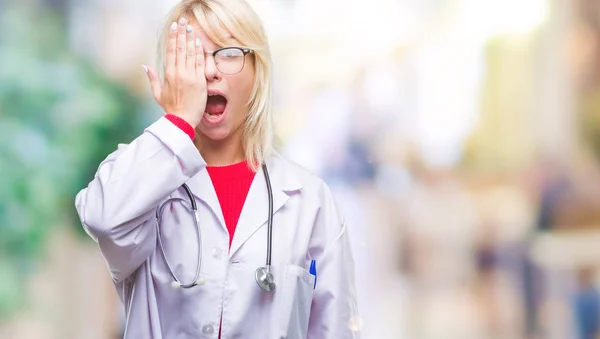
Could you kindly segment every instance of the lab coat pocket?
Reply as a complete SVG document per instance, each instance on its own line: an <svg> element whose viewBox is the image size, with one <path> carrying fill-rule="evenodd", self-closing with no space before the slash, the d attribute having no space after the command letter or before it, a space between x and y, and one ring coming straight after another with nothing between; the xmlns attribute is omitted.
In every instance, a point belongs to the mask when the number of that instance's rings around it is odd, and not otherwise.
<svg viewBox="0 0 600 339"><path fill-rule="evenodd" d="M292 264L287 264L285 268L284 279L282 289L282 301L280 309L280 338L293 339L305 339L307 335L315 279L313 275L303 268Z"/></svg>

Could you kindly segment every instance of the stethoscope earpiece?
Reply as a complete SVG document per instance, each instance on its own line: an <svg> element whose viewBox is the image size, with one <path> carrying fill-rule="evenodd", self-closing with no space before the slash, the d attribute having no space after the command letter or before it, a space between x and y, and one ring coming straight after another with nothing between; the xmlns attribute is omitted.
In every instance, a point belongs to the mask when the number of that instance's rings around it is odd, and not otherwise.
<svg viewBox="0 0 600 339"><path fill-rule="evenodd" d="M194 222L197 230L199 250L198 257L198 261L195 276L193 280L190 284L183 284L177 279L165 254L160 233L160 221L166 202L158 208L156 213L157 231L157 235L159 246L167 267L174 280L171 284L172 289L189 288L196 286L201 286L205 284L205 280L199 278L202 260L202 240L196 203L189 187L184 182L183 186L190 200L190 206L194 216ZM272 252L271 250L272 242L272 228L273 206L273 197L270 179L267 169L266 164L262 165L268 192L268 205L269 211L267 224L268 224L267 254L266 265L262 267L257 268L255 275L256 281L260 288L266 292L274 292L276 285L272 273L270 272ZM178 198L166 200L184 200Z"/></svg>

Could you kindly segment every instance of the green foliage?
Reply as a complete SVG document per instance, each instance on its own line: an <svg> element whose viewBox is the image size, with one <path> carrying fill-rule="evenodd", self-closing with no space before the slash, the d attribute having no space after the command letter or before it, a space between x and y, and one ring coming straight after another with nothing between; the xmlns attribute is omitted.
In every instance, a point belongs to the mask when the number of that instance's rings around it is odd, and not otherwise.
<svg viewBox="0 0 600 339"><path fill-rule="evenodd" d="M26 301L23 283L28 274L42 258L44 241L52 231L69 221L80 230L74 204L75 194L89 182L102 159L115 148L117 142L127 142L139 134L136 123L141 112L141 100L131 95L125 87L108 79L90 62L78 57L68 50L66 30L59 15L40 8L33 9L11 7L0 11L0 268L0 319L8 316Z"/></svg>

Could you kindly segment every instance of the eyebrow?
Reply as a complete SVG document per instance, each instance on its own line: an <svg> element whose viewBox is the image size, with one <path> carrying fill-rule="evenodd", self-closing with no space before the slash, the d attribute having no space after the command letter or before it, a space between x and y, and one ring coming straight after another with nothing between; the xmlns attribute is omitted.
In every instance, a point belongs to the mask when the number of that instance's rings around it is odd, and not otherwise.
<svg viewBox="0 0 600 339"><path fill-rule="evenodd" d="M234 37L230 35L226 35L225 37L224 35L224 40L229 41L227 42L234 43L239 44L239 43Z"/></svg>

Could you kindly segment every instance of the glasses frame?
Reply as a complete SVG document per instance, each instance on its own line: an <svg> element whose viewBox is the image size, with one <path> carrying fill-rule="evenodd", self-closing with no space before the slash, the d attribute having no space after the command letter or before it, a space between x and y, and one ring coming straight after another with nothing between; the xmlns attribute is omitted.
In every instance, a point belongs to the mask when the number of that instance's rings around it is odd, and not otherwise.
<svg viewBox="0 0 600 339"><path fill-rule="evenodd" d="M206 54L211 55L215 61L215 65L218 71L223 74L229 75L233 75L238 74L243 70L245 66L246 56L248 54L254 54L254 50L253 50L249 48L237 46L225 46L227 47L222 47L210 52L207 51ZM224 50L228 50L229 49L235 49L240 50L243 54L243 63L239 71L234 73L226 73L221 71L216 60L216 56L219 52Z"/></svg>

